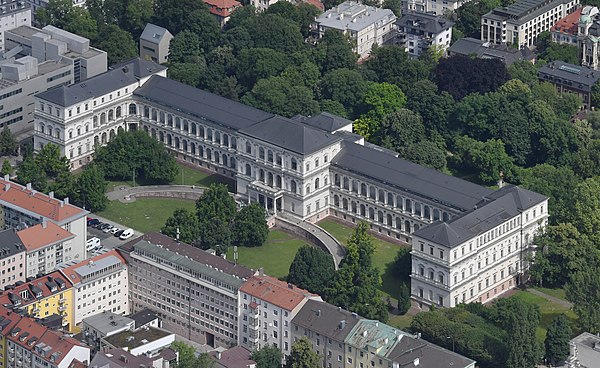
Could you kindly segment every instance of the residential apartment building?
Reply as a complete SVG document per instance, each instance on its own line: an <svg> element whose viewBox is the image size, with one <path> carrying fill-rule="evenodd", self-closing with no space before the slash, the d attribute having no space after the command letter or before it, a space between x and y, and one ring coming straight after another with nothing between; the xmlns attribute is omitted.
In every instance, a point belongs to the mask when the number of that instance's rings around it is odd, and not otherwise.
<svg viewBox="0 0 600 368"><path fill-rule="evenodd" d="M83 259L77 248L73 246L74 235L68 231L52 222L47 221L43 218L42 223L24 229L17 232L17 234L24 245L27 253L26 266L26 277L38 277L55 270L64 262L72 261L77 256L78 259Z"/></svg>
<svg viewBox="0 0 600 368"><path fill-rule="evenodd" d="M450 12L455 11L470 0L440 0L442 1L434 0L402 0L402 14L406 14L408 12L417 12L428 13L434 15L441 16L446 15Z"/></svg>
<svg viewBox="0 0 600 368"><path fill-rule="evenodd" d="M513 44L522 47L532 47L535 43L539 34L550 30L553 25L560 19L565 17L576 10L580 0L520 0L515 3L506 7L500 7L496 8L481 17L481 40L499 44Z"/></svg>
<svg viewBox="0 0 600 368"><path fill-rule="evenodd" d="M600 10L596 7L586 6L582 8L578 26L578 40L579 54L582 66L586 66L598 70L600 67L600 50L599 46L600 28Z"/></svg>
<svg viewBox="0 0 600 368"><path fill-rule="evenodd" d="M0 102L4 107L4 111L0 115L0 125L10 127L11 131L21 138L28 138L33 132L34 128L33 119L33 95L61 85L68 85L88 78L106 71L107 57L105 52L89 46L89 40L51 26L40 29L25 25L4 31L5 48L7 52L4 56L5 60L0 61L2 76L0 87Z"/></svg>
<svg viewBox="0 0 600 368"><path fill-rule="evenodd" d="M139 44L140 49L139 53L142 60L149 60L162 65L168 61L170 43L173 38L173 36L167 29L150 23L148 23L145 27L140 37Z"/></svg>
<svg viewBox="0 0 600 368"><path fill-rule="evenodd" d="M0 279L0 289L4 290L6 286L25 281L26 277L26 254L25 247L16 233L15 229L8 229L0 232L0 268L1 272Z"/></svg>
<svg viewBox="0 0 600 368"><path fill-rule="evenodd" d="M538 72L539 81L548 82L554 85L560 94L567 93L573 93L578 95L582 100L583 104L583 108L588 109L592 107L591 100L592 92L592 88L600 78L600 71L584 66L580 66L559 61L553 61L540 68Z"/></svg>
<svg viewBox="0 0 600 368"><path fill-rule="evenodd" d="M207 4L209 8L210 13L214 16L221 27L222 27L227 23L230 18L232 13L237 9L242 7L242 5L239 1L233 0L203 0L205 4Z"/></svg>
<svg viewBox="0 0 600 368"><path fill-rule="evenodd" d="M83 339L88 346L92 347L94 351L100 350L101 344L101 339L126 331L133 330L135 329L135 321L128 317L108 311L105 311L86 317L82 320L81 327L83 334Z"/></svg>
<svg viewBox="0 0 600 368"><path fill-rule="evenodd" d="M34 150L39 151L45 144L52 143L61 147L61 154L69 158L73 169L78 168L91 161L94 145L104 144L121 130L135 129L138 124L137 116L143 112L137 110L137 104L131 103L133 91L142 85L154 74L166 76L166 68L145 60L136 59L132 62L115 66L110 71L86 81L68 87L61 86L36 95L36 107L37 113L34 136Z"/></svg>
<svg viewBox="0 0 600 368"><path fill-rule="evenodd" d="M551 41L557 43L561 44L565 44L573 46L578 46L579 23L583 8L579 7L573 12L564 17L554 24L550 30L551 36Z"/></svg>
<svg viewBox="0 0 600 368"><path fill-rule="evenodd" d="M483 303L500 295L522 282L521 277L528 267L528 258L535 252L534 237L542 231L548 222L548 198L544 196L519 187L508 185L488 195L478 204L474 210L449 221L436 223L413 233L412 252L411 292L414 299L422 305L433 305L447 307L454 307L461 303L479 302Z"/></svg>
<svg viewBox="0 0 600 368"><path fill-rule="evenodd" d="M90 41L88 39L49 25L40 29L29 26L22 26L5 32L5 50L12 50L17 47L21 48L17 56L32 56L37 59L39 63L50 60L60 60L72 65L74 83L78 83L97 75L103 73L107 70L107 56L106 52L90 46Z"/></svg>
<svg viewBox="0 0 600 368"><path fill-rule="evenodd" d="M55 199L52 191L47 195L33 190L30 184L23 186L9 180L8 176L0 180L0 227L5 229L14 228L23 231L18 234L25 246L29 247L27 264L30 268L26 271L30 277L40 272L49 272L62 262L85 260L85 247L87 236L86 216L89 212L70 204L68 198L61 200ZM37 265L33 259L38 259Z"/></svg>
<svg viewBox="0 0 600 368"><path fill-rule="evenodd" d="M0 5L0 51L4 50L4 32L23 26L30 26L32 19L31 5L24 1L18 0L5 0Z"/></svg>
<svg viewBox="0 0 600 368"><path fill-rule="evenodd" d="M73 309L74 311L73 292L72 283L58 272L55 272L48 275L11 288L0 296L0 304L7 307L11 308L16 312L20 312L35 318L43 318L55 315L62 316L62 326L65 330L72 331L75 329Z"/></svg>
<svg viewBox="0 0 600 368"><path fill-rule="evenodd" d="M164 329L194 341L211 346L231 346L236 344L238 339L238 318L240 314L241 303L239 299L239 290L246 280L253 276L255 272L189 245L176 241L159 233L148 233L141 237L133 240L121 247L128 262L130 289L130 303L133 313L147 308L157 313L162 320L162 325Z"/></svg>
<svg viewBox="0 0 600 368"><path fill-rule="evenodd" d="M263 274L248 279L240 288L240 300L243 305L239 322L238 335L238 344L253 351L272 345L279 348L285 357L291 353L291 321L306 302L311 299L321 301L320 297L305 290Z"/></svg>
<svg viewBox="0 0 600 368"><path fill-rule="evenodd" d="M319 301L313 300L308 300L298 312L291 322L291 331L292 341L296 341L303 337L307 338L311 341L313 349L318 355L321 361L321 366L329 368L344 368L346 351L345 340L354 327L362 317L333 305Z"/></svg>
<svg viewBox="0 0 600 368"><path fill-rule="evenodd" d="M397 43L412 57L418 57L432 46L438 52L445 53L449 46L452 38L452 30L453 22L443 17L427 13L415 12L410 12L405 14L396 21L397 37Z"/></svg>
<svg viewBox="0 0 600 368"><path fill-rule="evenodd" d="M127 267L125 259L114 249L92 258L71 266L61 269L60 272L73 283L76 306L74 310L74 324L80 324L84 318L108 311L114 313L124 315L129 313L129 287Z"/></svg>
<svg viewBox="0 0 600 368"><path fill-rule="evenodd" d="M61 333L42 326L32 319L27 317L23 317L9 330L2 330L6 343L5 350L7 358L5 367L10 368L69 368L74 366L74 364L86 364L90 362L90 349L78 341Z"/></svg>
<svg viewBox="0 0 600 368"><path fill-rule="evenodd" d="M44 8L48 6L49 0L25 0L27 4L29 4L32 8L34 16L36 12L39 8ZM72 0L73 6L77 6L84 7L85 5L85 0Z"/></svg>
<svg viewBox="0 0 600 368"><path fill-rule="evenodd" d="M368 56L374 44L381 45L393 37L394 22L396 21L396 15L390 10L369 6L353 1L346 1L326 11L315 19L316 29L318 36L322 37L327 29L332 29L339 30L350 37L356 44L354 51L359 54L361 58Z"/></svg>

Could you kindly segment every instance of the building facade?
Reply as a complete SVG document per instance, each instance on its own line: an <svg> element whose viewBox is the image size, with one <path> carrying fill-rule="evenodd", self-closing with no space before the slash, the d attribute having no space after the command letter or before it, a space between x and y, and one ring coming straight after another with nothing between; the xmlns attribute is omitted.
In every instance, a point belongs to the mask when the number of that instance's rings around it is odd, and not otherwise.
<svg viewBox="0 0 600 368"><path fill-rule="evenodd" d="M581 14L578 25L578 40L579 54L582 66L586 66L598 70L600 67L600 50L599 46L600 28L600 10L596 7L586 6L581 9Z"/></svg>
<svg viewBox="0 0 600 368"><path fill-rule="evenodd" d="M266 275L258 275L247 280L240 289L240 298L243 305L239 322L238 335L238 344L252 351L258 350L266 346L274 346L280 349L285 357L291 352L291 321L306 302L311 299L321 301L320 297L305 290Z"/></svg>
<svg viewBox="0 0 600 368"><path fill-rule="evenodd" d="M140 58L144 60L149 60L159 64L167 63L168 59L170 43L174 36L166 29L150 23L148 23L140 36L139 47Z"/></svg>
<svg viewBox="0 0 600 368"><path fill-rule="evenodd" d="M592 106L592 88L600 78L600 71L584 66L580 66L559 61L553 61L540 68L538 72L538 79L543 82L548 82L554 85L560 94L567 93L577 94L581 99L583 103L582 107L589 110Z"/></svg>
<svg viewBox="0 0 600 368"><path fill-rule="evenodd" d="M564 17L554 24L550 30L552 43L553 42L561 44L565 44L579 47L578 39L579 27L579 23L583 8L579 7L573 12Z"/></svg>
<svg viewBox="0 0 600 368"><path fill-rule="evenodd" d="M517 45L520 47L532 47L535 43L539 34L546 31L549 31L554 24L576 10L580 0L520 0L515 3L506 7L502 7L496 8L481 17L481 40L497 44L506 44Z"/></svg>
<svg viewBox="0 0 600 368"><path fill-rule="evenodd" d="M26 2L18 0L11 0L5 1L0 5L0 50L4 50L4 32L23 26L31 26L32 14L31 6Z"/></svg>
<svg viewBox="0 0 600 368"><path fill-rule="evenodd" d="M237 9L242 7L242 5L239 1L233 0L203 0L205 4L207 4L209 8L210 13L214 16L221 27L222 27L227 23L230 18L232 13ZM260 4L260 1L256 2Z"/></svg>
<svg viewBox="0 0 600 368"><path fill-rule="evenodd" d="M462 303L479 302L483 303L498 296L524 281L522 277L528 266L527 260L535 251L534 237L544 229L548 221L548 197L514 186L508 185L490 194L470 212L447 222L439 222L413 233L412 252L411 294L419 304L452 307ZM486 222L481 222L480 218L485 218Z"/></svg>
<svg viewBox="0 0 600 368"><path fill-rule="evenodd" d="M402 6L403 14L414 11L414 12L418 12L427 13L439 16L447 15L450 11L455 11L459 8L464 4L469 2L471 0L443 0L440 2L436 0L402 0Z"/></svg>
<svg viewBox="0 0 600 368"><path fill-rule="evenodd" d="M162 325L164 329L194 341L214 347L219 346L228 347L236 344L238 337L238 320L240 308L238 293L245 280L254 275L253 271L183 243L179 243L172 239L157 233L149 233L128 243L122 247L127 254L130 286L130 304L133 312L148 309L156 312L162 320Z"/></svg>
<svg viewBox="0 0 600 368"><path fill-rule="evenodd" d="M14 310L30 316L33 318L45 318L54 315L62 316L62 327L64 330L73 331L75 327L73 310L74 310L72 283L57 272L48 275L14 287L0 296L0 301L2 305L10 306Z"/></svg>
<svg viewBox="0 0 600 368"><path fill-rule="evenodd" d="M74 323L79 324L84 318L107 311L122 315L129 314L129 287L127 267L125 260L115 249L74 265L61 269L60 272L73 283L76 306L74 310Z"/></svg>
<svg viewBox="0 0 600 368"><path fill-rule="evenodd" d="M326 30L330 29L334 29L342 32L351 38L356 44L354 51L359 54L361 58L368 56L374 44L382 45L394 36L393 30L396 17L391 10L374 7L351 1L347 1L326 11L315 19L317 33L319 37L323 36Z"/></svg>
<svg viewBox="0 0 600 368"><path fill-rule="evenodd" d="M157 64L138 59L130 64L116 66L106 73L90 80L76 84L70 87L61 86L37 95L36 111L37 111L34 136L34 150L39 151L45 144L52 143L61 147L61 154L69 158L73 169L77 168L91 161L94 145L104 144L121 130L129 130L132 123L134 130L138 123L138 112L136 104L131 103L133 91L146 82L152 74L166 76L166 69Z"/></svg>
<svg viewBox="0 0 600 368"><path fill-rule="evenodd" d="M0 279L0 287L3 291L6 286L25 281L26 277L26 252L24 244L21 241L14 229L8 229L0 232L0 268L1 272Z"/></svg>
<svg viewBox="0 0 600 368"><path fill-rule="evenodd" d="M397 41L411 57L418 57L432 47L438 52L444 54L450 45L452 37L452 29L453 23L442 16L437 16L432 14L419 12L410 12L405 14L396 21L397 37Z"/></svg>

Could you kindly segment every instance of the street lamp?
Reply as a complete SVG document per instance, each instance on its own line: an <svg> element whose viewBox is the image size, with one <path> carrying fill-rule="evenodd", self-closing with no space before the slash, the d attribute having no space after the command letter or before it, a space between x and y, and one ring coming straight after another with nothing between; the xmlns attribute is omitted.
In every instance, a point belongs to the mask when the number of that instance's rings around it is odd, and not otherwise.
<svg viewBox="0 0 600 368"><path fill-rule="evenodd" d="M455 349L455 341L453 336L449 336L445 337L448 339L452 339L452 350L454 353Z"/></svg>

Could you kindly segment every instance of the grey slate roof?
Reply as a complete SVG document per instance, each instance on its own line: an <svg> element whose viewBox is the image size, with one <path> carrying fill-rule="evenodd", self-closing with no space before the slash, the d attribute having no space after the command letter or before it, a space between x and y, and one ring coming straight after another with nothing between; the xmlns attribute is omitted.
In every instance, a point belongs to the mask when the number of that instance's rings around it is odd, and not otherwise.
<svg viewBox="0 0 600 368"><path fill-rule="evenodd" d="M508 66L519 60L526 60L530 61L535 59L535 54L527 47L520 49L511 48L506 45L497 45L477 39L467 37L458 40L449 47L448 52L451 55L455 54L467 56L473 55L473 54L480 58L495 59L499 59L505 63Z"/></svg>
<svg viewBox="0 0 600 368"><path fill-rule="evenodd" d="M503 19L515 19L517 24L522 24L556 7L561 4L565 4L569 2L568 0L554 0L550 1L546 0L520 0L506 7L500 7L496 8L484 15L485 18L489 17Z"/></svg>
<svg viewBox="0 0 600 368"><path fill-rule="evenodd" d="M147 41L152 43L159 44L161 40L165 34L171 34L168 30L164 28L151 23L147 23L140 37L140 39Z"/></svg>
<svg viewBox="0 0 600 368"><path fill-rule="evenodd" d="M154 75L133 93L138 96L161 105L201 119L206 119L216 124L235 130L245 129L274 115L260 110L187 85L170 79Z"/></svg>
<svg viewBox="0 0 600 368"><path fill-rule="evenodd" d="M598 363L600 359L600 337L587 332L584 332L571 340L571 343L576 345L577 349L576 360L581 366L583 368L588 368L597 367Z"/></svg>
<svg viewBox="0 0 600 368"><path fill-rule="evenodd" d="M416 34L420 32L425 32L434 34L438 34L452 27L454 23L442 16L438 16L428 13L416 12L412 11L405 14L395 22L396 26L401 30L404 29L411 34Z"/></svg>
<svg viewBox="0 0 600 368"><path fill-rule="evenodd" d="M70 106L79 102L109 93L115 90L137 82L133 68L121 68L111 70L79 83L68 86L62 86L39 93L36 96L54 104L64 107Z"/></svg>
<svg viewBox="0 0 600 368"><path fill-rule="evenodd" d="M316 128L323 130L327 132L332 133L339 129L353 124L353 121L346 119L336 115L331 114L327 112L322 112L317 115L310 117L306 117L299 115L292 118L292 120L298 121Z"/></svg>
<svg viewBox="0 0 600 368"><path fill-rule="evenodd" d="M302 155L307 155L313 153L342 139L341 137L334 134L327 133L302 123L297 122L280 116L274 116L268 119L241 130L239 131L248 136L259 139L272 144Z"/></svg>
<svg viewBox="0 0 600 368"><path fill-rule="evenodd" d="M358 32L376 23L381 23L392 20L393 21L396 17L392 11L388 9L383 9L365 5L352 1L346 1L320 15L315 19L316 23L323 27L335 29L342 31L349 30Z"/></svg>
<svg viewBox="0 0 600 368"><path fill-rule="evenodd" d="M314 300L308 300L298 312L292 321L292 324L309 329L309 330L337 341L343 341L357 323L362 317L345 310L337 307L328 303Z"/></svg>
<svg viewBox="0 0 600 368"><path fill-rule="evenodd" d="M551 82L552 83L565 85L567 87L584 91L591 91L592 86L600 79L600 72L587 67L571 64L561 61L553 61L541 67L538 73L540 79Z"/></svg>
<svg viewBox="0 0 600 368"><path fill-rule="evenodd" d="M331 161L333 165L353 173L374 179L399 189L462 211L470 210L485 196L491 194L491 190L473 183L454 177L445 174L402 159L388 153L356 144L345 142L342 150Z"/></svg>
<svg viewBox="0 0 600 368"><path fill-rule="evenodd" d="M403 336L396 346L386 356L389 360L399 363L399 367L406 368L419 368L423 367L432 368L470 368L475 366L475 361L450 351L421 339L417 339L409 336ZM418 360L418 364L415 364Z"/></svg>
<svg viewBox="0 0 600 368"><path fill-rule="evenodd" d="M155 312L152 311L148 309L144 309L127 317L132 318L135 322L135 329L138 329L147 324L157 319L158 319L158 317Z"/></svg>
<svg viewBox="0 0 600 368"><path fill-rule="evenodd" d="M167 69L167 67L156 63L149 60L145 60L138 57L133 59L120 63L112 65L109 69L117 69L125 67L129 68L133 68L133 73L136 78L141 79L149 76L163 70Z"/></svg>
<svg viewBox="0 0 600 368"><path fill-rule="evenodd" d="M523 211L546 200L546 196L512 185L508 185L500 189L489 194L478 204L476 208L466 213L447 222L442 222L438 221L414 232L413 235L450 248L461 244L491 229L516 216Z"/></svg>
<svg viewBox="0 0 600 368"><path fill-rule="evenodd" d="M24 245L16 233L14 229L8 229L0 232L0 259L14 256L14 255L25 251Z"/></svg>

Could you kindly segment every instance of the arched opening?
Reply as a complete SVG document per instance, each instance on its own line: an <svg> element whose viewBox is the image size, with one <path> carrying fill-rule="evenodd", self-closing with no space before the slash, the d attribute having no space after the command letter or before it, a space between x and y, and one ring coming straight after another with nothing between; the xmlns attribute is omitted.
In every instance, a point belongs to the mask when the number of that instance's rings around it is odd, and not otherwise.
<svg viewBox="0 0 600 368"><path fill-rule="evenodd" d="M386 204L393 207L394 205L394 196L393 194L388 192L387 197L387 202Z"/></svg>
<svg viewBox="0 0 600 368"><path fill-rule="evenodd" d="M360 185L361 190L360 194L364 196L367 196L367 185L365 183L361 183L361 187Z"/></svg>
<svg viewBox="0 0 600 368"><path fill-rule="evenodd" d="M320 185L320 181L318 177L317 179L316 177L314 185L315 190L319 189Z"/></svg>
<svg viewBox="0 0 600 368"><path fill-rule="evenodd" d="M270 171L267 176L268 180L267 179L267 184L272 187L274 183L274 177L272 173Z"/></svg>
<svg viewBox="0 0 600 368"><path fill-rule="evenodd" d="M386 225L391 226L392 226L393 222L393 218L391 214L387 214L386 219Z"/></svg>
<svg viewBox="0 0 600 368"><path fill-rule="evenodd" d="M110 132L110 140L112 140L115 136L116 134L114 129L111 129Z"/></svg>
<svg viewBox="0 0 600 368"><path fill-rule="evenodd" d="M167 137L167 144L168 146L172 146L172 137L169 133L166 137Z"/></svg>
<svg viewBox="0 0 600 368"><path fill-rule="evenodd" d="M282 177L279 175L277 175L276 178L276 186L277 188L281 188L282 186Z"/></svg>
<svg viewBox="0 0 600 368"><path fill-rule="evenodd" d="M349 190L350 186L349 182L349 178L345 176L343 178L343 188L347 190Z"/></svg>
<svg viewBox="0 0 600 368"><path fill-rule="evenodd" d="M384 216L382 211L378 211L377 217L378 215L377 219L379 223L383 223L384 221Z"/></svg>
<svg viewBox="0 0 600 368"><path fill-rule="evenodd" d="M290 187L291 192L296 193L297 193L297 185L295 180L292 180L291 183Z"/></svg>
<svg viewBox="0 0 600 368"><path fill-rule="evenodd" d="M107 142L107 133L105 132L103 132L101 136L101 140L102 144L108 143Z"/></svg>
<svg viewBox="0 0 600 368"><path fill-rule="evenodd" d="M229 147L229 136L227 134L223 134L223 145Z"/></svg>
<svg viewBox="0 0 600 368"><path fill-rule="evenodd" d="M122 110L120 106L119 105L116 109L116 117L119 118L122 116Z"/></svg>
<svg viewBox="0 0 600 368"><path fill-rule="evenodd" d="M162 143L164 143L164 134L161 130L159 133L159 141Z"/></svg>
<svg viewBox="0 0 600 368"><path fill-rule="evenodd" d="M221 160L222 165L227 166L228 166L228 156L226 154L222 154L222 162Z"/></svg>
<svg viewBox="0 0 600 368"><path fill-rule="evenodd" d="M340 187L341 184L339 175L337 173L335 174L334 175L334 184L336 187Z"/></svg>
<svg viewBox="0 0 600 368"><path fill-rule="evenodd" d="M265 180L265 173L263 169L260 169L259 172L259 180L262 182L266 181Z"/></svg>
<svg viewBox="0 0 600 368"><path fill-rule="evenodd" d="M100 119L100 123L101 125L106 123L106 114L104 111L102 114L101 112Z"/></svg>
<svg viewBox="0 0 600 368"><path fill-rule="evenodd" d="M252 174L251 172L251 168L250 164L246 164L245 167L245 175L250 176L251 178Z"/></svg>
<svg viewBox="0 0 600 368"><path fill-rule="evenodd" d="M175 137L174 143L174 147L178 149L180 149L180 141L179 137Z"/></svg>
<svg viewBox="0 0 600 368"><path fill-rule="evenodd" d="M343 198L342 205L343 203L343 208L344 210L348 210L348 200L345 198Z"/></svg>
<svg viewBox="0 0 600 368"><path fill-rule="evenodd" d="M404 224L405 226L404 225L404 230L406 233L410 233L411 232L411 228L410 223L407 219Z"/></svg>
<svg viewBox="0 0 600 368"><path fill-rule="evenodd" d="M263 147L260 147L259 150L259 159L263 159L264 161L265 157L265 151Z"/></svg>
<svg viewBox="0 0 600 368"><path fill-rule="evenodd" d="M376 200L376 188L374 186L370 186L369 191L369 197L372 199Z"/></svg>
<svg viewBox="0 0 600 368"><path fill-rule="evenodd" d="M366 209L364 204L361 204L360 207L360 215L364 217L365 217L366 213Z"/></svg>
<svg viewBox="0 0 600 368"><path fill-rule="evenodd" d="M375 212L374 208L370 207L369 208L369 217L371 220L375 220Z"/></svg>
<svg viewBox="0 0 600 368"><path fill-rule="evenodd" d="M137 108L136 104L132 103L130 103L129 106L129 114L132 115L137 115Z"/></svg>
<svg viewBox="0 0 600 368"><path fill-rule="evenodd" d="M197 154L196 153L196 145L195 143L191 143L190 146L190 153L193 155Z"/></svg>
<svg viewBox="0 0 600 368"><path fill-rule="evenodd" d="M334 205L335 207L339 207L339 199L338 195L334 195L333 201L334 199Z"/></svg>
<svg viewBox="0 0 600 368"><path fill-rule="evenodd" d="M109 109L108 116L108 121L113 121L114 119L114 114L112 108L110 111Z"/></svg>

